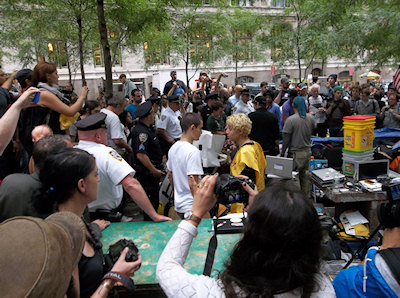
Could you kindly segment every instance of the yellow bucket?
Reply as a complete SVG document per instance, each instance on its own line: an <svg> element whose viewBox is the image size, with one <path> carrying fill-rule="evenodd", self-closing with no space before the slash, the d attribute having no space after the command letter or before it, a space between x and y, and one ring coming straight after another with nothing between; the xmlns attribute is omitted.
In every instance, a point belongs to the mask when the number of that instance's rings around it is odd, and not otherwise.
<svg viewBox="0 0 400 298"><path fill-rule="evenodd" d="M362 152L373 149L374 132L375 122L375 116L361 115L357 115L353 116L343 117L344 129L344 149L355 152Z"/></svg>

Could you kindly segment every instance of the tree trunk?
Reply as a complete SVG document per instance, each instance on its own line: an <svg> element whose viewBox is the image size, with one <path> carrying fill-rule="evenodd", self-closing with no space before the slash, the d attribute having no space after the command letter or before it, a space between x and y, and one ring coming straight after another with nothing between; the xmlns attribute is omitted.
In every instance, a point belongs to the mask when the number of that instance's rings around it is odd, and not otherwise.
<svg viewBox="0 0 400 298"><path fill-rule="evenodd" d="M190 42L189 39L186 39L186 43L188 46L186 49L186 59L185 64L186 80L186 87L189 88L189 67L190 51L189 47Z"/></svg>
<svg viewBox="0 0 400 298"><path fill-rule="evenodd" d="M104 57L105 73L106 78L104 86L105 88L105 96L106 102L112 98L112 64L111 60L110 47L108 42L106 22L104 12L104 0L97 0L97 7L98 23L101 43Z"/></svg>
<svg viewBox="0 0 400 298"><path fill-rule="evenodd" d="M79 48L79 52L80 68L81 74L82 86L86 86L87 84L85 77L84 66L84 51L83 47L82 30L82 17L83 16L79 15L76 20L78 25L78 32Z"/></svg>
<svg viewBox="0 0 400 298"><path fill-rule="evenodd" d="M69 82L72 86L72 75L71 70L70 57L68 47L66 42L65 47L67 59L68 77L69 75Z"/></svg>
<svg viewBox="0 0 400 298"><path fill-rule="evenodd" d="M238 83L238 61L236 56L235 58L235 85L239 84ZM237 53L236 54L237 56Z"/></svg>
<svg viewBox="0 0 400 298"><path fill-rule="evenodd" d="M300 35L299 31L296 37L296 44L297 50L296 48L297 57L298 69L299 77L299 81L302 82L302 78L301 63L300 46Z"/></svg>

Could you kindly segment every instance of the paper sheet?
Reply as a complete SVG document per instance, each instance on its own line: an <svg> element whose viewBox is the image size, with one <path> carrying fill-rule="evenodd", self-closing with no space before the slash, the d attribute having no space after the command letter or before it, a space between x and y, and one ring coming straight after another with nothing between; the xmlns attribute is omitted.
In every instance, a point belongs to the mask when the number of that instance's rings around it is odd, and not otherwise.
<svg viewBox="0 0 400 298"><path fill-rule="evenodd" d="M364 224L370 222L358 211L357 211L350 213L346 213L346 216L349 222L353 227L358 224Z"/></svg>

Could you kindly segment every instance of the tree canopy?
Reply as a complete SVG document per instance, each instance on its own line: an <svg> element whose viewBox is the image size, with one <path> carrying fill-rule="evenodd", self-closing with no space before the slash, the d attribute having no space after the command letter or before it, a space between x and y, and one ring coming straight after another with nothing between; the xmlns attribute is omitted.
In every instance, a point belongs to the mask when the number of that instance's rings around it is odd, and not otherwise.
<svg viewBox="0 0 400 298"><path fill-rule="evenodd" d="M0 37L2 41L0 54L19 61L24 67L44 59L68 67L70 73L79 70L82 75L82 85L85 81L84 64L93 60L93 55L106 38L109 45L110 58L103 57L102 65L119 63L121 49L143 53L143 67L147 68L157 64L184 64L188 75L188 69L211 69L218 63L234 66L236 70L245 64L271 60L281 66L297 65L299 78L303 78L315 63L323 63L331 59L344 59L354 64L378 66L397 63L400 59L400 19L399 0L356 1L342 0L335 1L287 0L288 7L281 9L254 9L233 4L227 0L187 0L183 1L171 0L111 0L103 1L104 27L98 26L98 0L7 0L0 3L1 25ZM264 6L269 6L269 1L263 1Z"/></svg>

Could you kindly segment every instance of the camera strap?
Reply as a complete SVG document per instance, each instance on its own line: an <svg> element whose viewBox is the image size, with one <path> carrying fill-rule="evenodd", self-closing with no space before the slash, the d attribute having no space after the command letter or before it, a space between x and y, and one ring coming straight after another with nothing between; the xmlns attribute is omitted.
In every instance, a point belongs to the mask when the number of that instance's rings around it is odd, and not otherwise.
<svg viewBox="0 0 400 298"><path fill-rule="evenodd" d="M135 286L133 280L128 276L121 273L110 271L103 277L103 281L105 279L111 279L121 283L127 290L131 292L135 291Z"/></svg>
<svg viewBox="0 0 400 298"><path fill-rule="evenodd" d="M208 276L210 276L214 261L215 255L216 250L218 245L217 236L217 227L218 217L214 220L213 218L214 231L214 235L211 237L208 248L206 260L203 272L203 275Z"/></svg>
<svg viewBox="0 0 400 298"><path fill-rule="evenodd" d="M380 250L379 253L385 261L397 282L398 283L400 284L400 248L387 248L389 249Z"/></svg>

